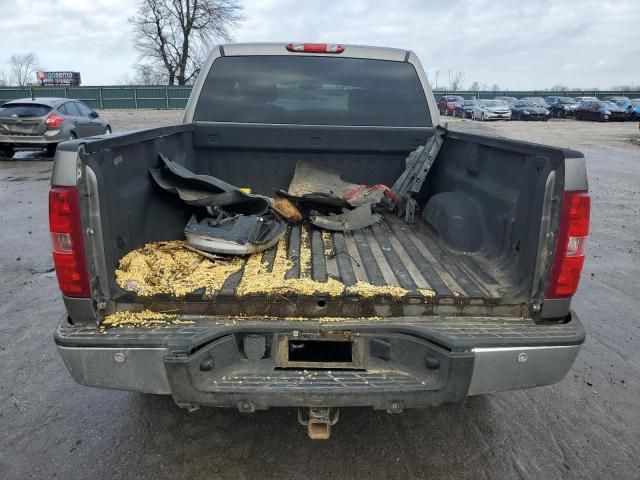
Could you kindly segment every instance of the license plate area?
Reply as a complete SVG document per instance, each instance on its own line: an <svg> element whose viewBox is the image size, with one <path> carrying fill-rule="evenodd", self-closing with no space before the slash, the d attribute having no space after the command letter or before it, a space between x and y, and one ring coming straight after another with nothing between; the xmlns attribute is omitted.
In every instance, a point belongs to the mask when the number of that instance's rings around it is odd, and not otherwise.
<svg viewBox="0 0 640 480"><path fill-rule="evenodd" d="M325 334L306 334L300 333L296 335L290 334L279 335L277 342L276 367L282 368L329 369L363 369L363 350L364 338L347 333Z"/></svg>

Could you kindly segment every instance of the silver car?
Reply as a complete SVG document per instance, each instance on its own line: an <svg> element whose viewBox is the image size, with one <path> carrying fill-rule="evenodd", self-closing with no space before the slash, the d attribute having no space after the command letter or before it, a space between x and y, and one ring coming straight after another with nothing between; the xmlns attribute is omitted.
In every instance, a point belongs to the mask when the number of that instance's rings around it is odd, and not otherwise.
<svg viewBox="0 0 640 480"><path fill-rule="evenodd" d="M12 157L17 149L27 149L36 150L46 148L48 156L53 157L58 143L67 140L111 133L111 128L107 121L99 117L97 113L80 101L63 98L27 98L10 101L0 106L0 157Z"/></svg>
<svg viewBox="0 0 640 480"><path fill-rule="evenodd" d="M511 116L511 111L508 105L504 101L498 100L478 100L475 104L472 111L472 120L496 120L500 119L505 120L510 120Z"/></svg>

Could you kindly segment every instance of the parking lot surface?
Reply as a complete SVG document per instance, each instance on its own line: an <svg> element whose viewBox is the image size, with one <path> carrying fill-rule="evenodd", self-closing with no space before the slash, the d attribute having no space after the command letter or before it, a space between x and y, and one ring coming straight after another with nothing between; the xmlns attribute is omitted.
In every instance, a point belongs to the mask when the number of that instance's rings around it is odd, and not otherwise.
<svg viewBox="0 0 640 480"><path fill-rule="evenodd" d="M535 123L514 122L482 123L450 119L452 128L574 148L586 155L592 199L592 229L581 287L573 303L588 332L588 339L568 376L558 385L468 399L464 404L392 415L367 409L344 409L330 441L314 443L297 423L294 409L276 409L246 415L233 410L202 409L192 413L178 408L170 398L88 388L75 384L55 351L52 334L64 311L51 265L47 219L47 191L52 162L37 153L19 153L15 160L0 162L0 433L0 479L46 478L219 478L242 479L265 478L387 479L440 478L640 479L640 221L640 147L633 143L640 137L637 123L604 124L563 120ZM108 111L102 113L118 131L179 122L180 111Z"/></svg>

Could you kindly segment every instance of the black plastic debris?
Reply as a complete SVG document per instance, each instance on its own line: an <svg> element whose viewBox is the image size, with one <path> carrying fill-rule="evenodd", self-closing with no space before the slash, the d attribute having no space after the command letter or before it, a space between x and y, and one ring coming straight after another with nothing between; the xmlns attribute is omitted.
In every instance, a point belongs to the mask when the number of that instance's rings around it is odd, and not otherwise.
<svg viewBox="0 0 640 480"><path fill-rule="evenodd" d="M161 154L158 155L164 164L159 168L150 170L150 174L158 186L167 191L177 195L188 205L212 209L218 207L231 214L254 215L263 215L269 211L270 201L267 197L246 193L234 186L212 176L195 174L186 168Z"/></svg>
<svg viewBox="0 0 640 480"><path fill-rule="evenodd" d="M252 215L239 215L231 216L221 213L216 217L208 217L199 221L194 214L184 229L187 243L196 249L211 252L234 255L245 255L263 251L275 245L286 232L286 224L268 216Z"/></svg>

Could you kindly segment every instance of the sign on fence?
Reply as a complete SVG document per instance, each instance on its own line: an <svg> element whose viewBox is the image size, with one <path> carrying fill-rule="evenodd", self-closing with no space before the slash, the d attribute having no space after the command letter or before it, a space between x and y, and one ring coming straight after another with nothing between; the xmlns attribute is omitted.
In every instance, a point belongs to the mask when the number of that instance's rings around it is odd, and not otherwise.
<svg viewBox="0 0 640 480"><path fill-rule="evenodd" d="M62 85L79 86L81 83L81 77L79 72L63 71L37 71L37 77L41 85Z"/></svg>

